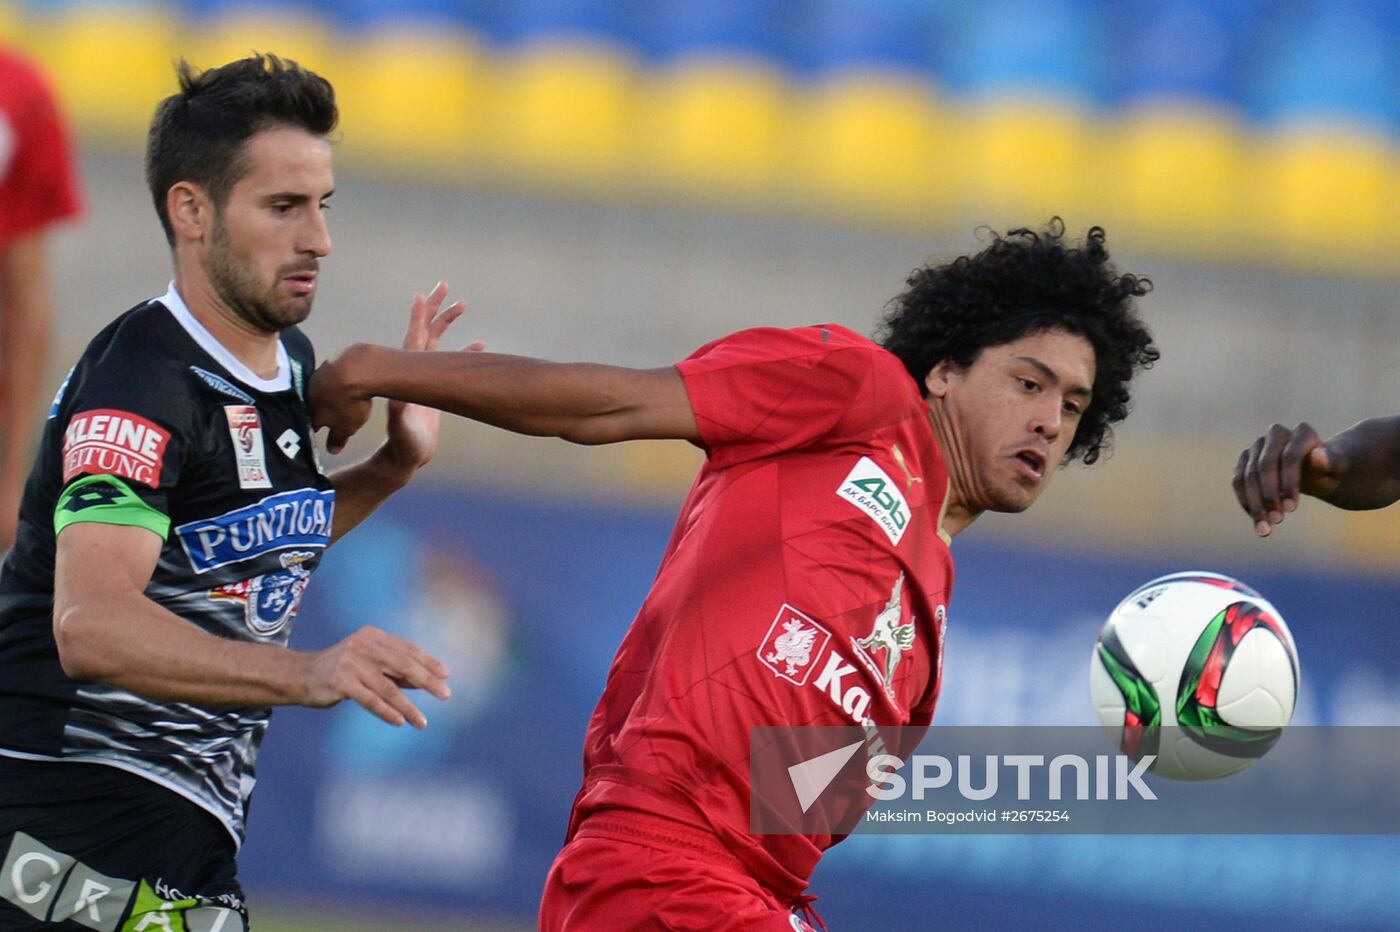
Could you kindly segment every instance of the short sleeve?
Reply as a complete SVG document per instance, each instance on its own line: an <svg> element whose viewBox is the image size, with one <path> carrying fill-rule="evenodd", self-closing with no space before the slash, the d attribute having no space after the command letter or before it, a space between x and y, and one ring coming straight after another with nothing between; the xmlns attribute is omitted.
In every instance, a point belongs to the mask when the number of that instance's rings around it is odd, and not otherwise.
<svg viewBox="0 0 1400 932"><path fill-rule="evenodd" d="M834 324L793 329L762 328L743 331L707 345L677 365L687 390L701 436L712 463L720 467L800 449L830 438L870 381L880 349L864 338Z"/></svg>
<svg viewBox="0 0 1400 932"><path fill-rule="evenodd" d="M184 440L179 429L179 404L188 395L165 384L155 372L142 379L131 377L127 366L98 363L92 370L75 372L69 390L73 397L60 400L61 445L60 450L61 487L54 513L55 533L74 523L90 522L142 526L165 538L170 526L169 490L179 481Z"/></svg>
<svg viewBox="0 0 1400 932"><path fill-rule="evenodd" d="M51 92L39 75L25 64L7 58L0 61L0 84L8 85L0 90L0 136L7 140L8 157L0 160L0 248L9 241L62 219L78 215L81 208L68 134Z"/></svg>

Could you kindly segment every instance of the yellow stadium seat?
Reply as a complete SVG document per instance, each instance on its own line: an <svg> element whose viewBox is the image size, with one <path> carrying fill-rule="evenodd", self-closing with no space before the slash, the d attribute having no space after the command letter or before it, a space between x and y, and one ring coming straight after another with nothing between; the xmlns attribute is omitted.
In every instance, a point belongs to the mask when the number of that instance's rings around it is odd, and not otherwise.
<svg viewBox="0 0 1400 932"><path fill-rule="evenodd" d="M892 222L906 227L926 228L946 212L954 175L950 147L956 144L956 130L950 110L943 106L928 83L873 72L838 77L805 94L793 148L795 180L803 190L834 204L842 212L859 218Z"/></svg>
<svg viewBox="0 0 1400 932"><path fill-rule="evenodd" d="M498 68L487 143L492 160L512 173L524 172L533 176L554 175L572 185L610 185L622 177L632 95L633 71L630 60L618 50L581 41L540 43L502 61Z"/></svg>
<svg viewBox="0 0 1400 932"><path fill-rule="evenodd" d="M695 193L728 194L735 199L758 196L762 201L780 197L791 183L788 143L792 96L785 81L776 69L756 62L724 61L706 58L683 63L656 75L643 89L637 154L639 170L648 177L689 188Z"/></svg>
<svg viewBox="0 0 1400 932"><path fill-rule="evenodd" d="M1112 199L1119 201L1138 241L1155 246L1179 245L1198 257L1221 257L1221 250L1229 251L1246 236L1245 191L1249 169L1247 140L1241 125L1226 112L1196 104L1172 102L1142 106L1127 114L1116 126L1118 170L1102 172L1101 179Z"/></svg>
<svg viewBox="0 0 1400 932"><path fill-rule="evenodd" d="M378 30L347 38L335 56L333 68L346 154L416 176L424 174L452 176L460 173L467 162L480 159L486 148L486 110L490 92L489 66L482 45L466 32L431 34L420 31Z"/></svg>
<svg viewBox="0 0 1400 932"><path fill-rule="evenodd" d="M1299 126L1258 139L1254 154L1257 165L1251 184L1249 215L1256 220L1255 236L1283 259L1337 269L1393 275L1394 260L1389 233L1400 210L1400 191L1396 183L1396 152L1383 136L1356 128L1317 126Z"/></svg>
<svg viewBox="0 0 1400 932"><path fill-rule="evenodd" d="M72 119L88 134L119 140L143 140L156 103L175 89L171 62L179 54L175 24L162 9L154 7L98 6L70 10L53 17L32 17L22 29L26 47L43 63Z"/></svg>
<svg viewBox="0 0 1400 932"><path fill-rule="evenodd" d="M961 163L957 173L964 181L957 191L962 207L969 215L1020 218L1018 222L1037 222L1055 213L1065 217L1073 226L1076 217L1090 213L1097 181L1093 171L1098 157L1094 127L1081 109L1065 101L1006 96L983 101L967 110L965 144L950 148L950 154Z"/></svg>

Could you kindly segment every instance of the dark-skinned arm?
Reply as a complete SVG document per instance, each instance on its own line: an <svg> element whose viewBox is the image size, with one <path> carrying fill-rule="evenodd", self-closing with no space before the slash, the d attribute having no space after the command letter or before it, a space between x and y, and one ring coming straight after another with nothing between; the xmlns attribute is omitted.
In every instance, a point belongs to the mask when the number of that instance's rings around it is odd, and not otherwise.
<svg viewBox="0 0 1400 932"><path fill-rule="evenodd" d="M1239 455L1233 482L1238 501L1255 522L1256 532L1264 536L1298 506L1301 495L1310 495L1345 510L1370 510L1389 506L1400 500L1400 415L1365 419L1323 442L1311 424L1301 423L1292 429L1276 424Z"/></svg>
<svg viewBox="0 0 1400 932"><path fill-rule="evenodd" d="M328 449L336 453L368 417L372 398L385 397L437 409L523 434L559 437L575 443L592 445L639 439L680 439L697 442L701 439L682 378L674 367L647 370L583 363L557 363L503 354L414 352L358 343L321 367L311 382L310 397L314 425L329 427Z"/></svg>

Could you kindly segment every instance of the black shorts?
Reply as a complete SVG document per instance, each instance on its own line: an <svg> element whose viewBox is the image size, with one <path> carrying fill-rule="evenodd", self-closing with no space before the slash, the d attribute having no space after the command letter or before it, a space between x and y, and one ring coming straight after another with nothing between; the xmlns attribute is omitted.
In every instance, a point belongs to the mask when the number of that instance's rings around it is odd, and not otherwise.
<svg viewBox="0 0 1400 932"><path fill-rule="evenodd" d="M32 761L0 756L0 932L40 932L184 928L192 932L244 932L248 927L242 891L236 878L235 845L227 829L208 811L153 782L120 769L100 764ZM142 925L146 913L168 913L151 917ZM183 917L181 927L170 913Z"/></svg>

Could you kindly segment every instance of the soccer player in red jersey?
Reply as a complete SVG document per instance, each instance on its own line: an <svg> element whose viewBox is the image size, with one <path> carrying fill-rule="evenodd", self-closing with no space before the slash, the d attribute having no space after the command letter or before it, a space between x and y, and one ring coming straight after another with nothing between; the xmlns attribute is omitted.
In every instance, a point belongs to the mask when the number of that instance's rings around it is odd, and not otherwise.
<svg viewBox="0 0 1400 932"><path fill-rule="evenodd" d="M52 311L47 243L52 224L78 216L81 206L65 125L46 80L31 62L0 47L0 552L13 544L22 487L31 463L31 434L40 415L40 391L48 354Z"/></svg>
<svg viewBox="0 0 1400 932"><path fill-rule="evenodd" d="M707 451L651 590L617 654L584 742L584 784L575 802L566 843L547 880L539 924L545 930L704 929L805 930L809 874L837 836L750 833L749 739L751 727L769 725L928 725L939 692L942 636L953 579L951 539L985 511L1020 512L1033 504L1058 466L1072 458L1095 461L1107 443L1109 426L1127 416L1130 379L1159 356L1132 305L1151 285L1111 267L1100 228L1072 244L1058 220L1046 231L1017 230L995 238L980 253L915 271L889 314L878 344L838 324L745 331L711 342L674 367L647 371L495 355L411 353L358 344L321 369L311 389L313 416L335 450L365 421L374 395L428 405L519 432L592 444L646 438L685 438Z"/></svg>

